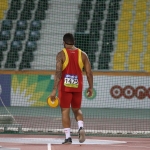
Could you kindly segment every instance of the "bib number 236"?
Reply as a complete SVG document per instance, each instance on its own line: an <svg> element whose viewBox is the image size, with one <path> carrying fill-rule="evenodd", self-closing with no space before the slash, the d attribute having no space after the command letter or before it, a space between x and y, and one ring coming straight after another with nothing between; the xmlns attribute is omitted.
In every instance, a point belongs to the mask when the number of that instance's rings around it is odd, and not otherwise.
<svg viewBox="0 0 150 150"><path fill-rule="evenodd" d="M78 88L78 76L76 75L72 75L66 74L68 75L65 75L64 81L64 85L67 87Z"/></svg>

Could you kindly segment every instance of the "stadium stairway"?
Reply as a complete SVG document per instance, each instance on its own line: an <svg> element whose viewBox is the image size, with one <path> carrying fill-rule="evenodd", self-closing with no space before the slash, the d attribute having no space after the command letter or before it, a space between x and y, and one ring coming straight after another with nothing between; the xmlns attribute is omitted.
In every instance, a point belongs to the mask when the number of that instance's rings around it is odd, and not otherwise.
<svg viewBox="0 0 150 150"><path fill-rule="evenodd" d="M81 1L82 0L76 0L72 2L69 1L71 0L51 0L50 2L50 6L47 12L47 15L45 21L43 22L43 26L41 32L41 39L38 43L38 51L34 52L35 56L33 63L32 61L31 67L34 69L44 69L53 70L55 69L56 55L63 47L63 36L65 33L70 32L74 34L75 30L75 26L77 22L77 18L79 11L78 6L80 5Z"/></svg>

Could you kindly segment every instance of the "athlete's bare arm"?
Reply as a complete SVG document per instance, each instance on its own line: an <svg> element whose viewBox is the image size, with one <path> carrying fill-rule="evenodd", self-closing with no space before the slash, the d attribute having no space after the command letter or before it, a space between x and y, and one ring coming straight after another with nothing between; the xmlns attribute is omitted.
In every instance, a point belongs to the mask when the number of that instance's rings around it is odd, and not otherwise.
<svg viewBox="0 0 150 150"><path fill-rule="evenodd" d="M92 94L93 84L93 74L91 69L91 65L87 55L86 53L82 52L82 59L84 66L84 67L86 74L89 86L87 93L88 92L89 92L89 96L93 95Z"/></svg>
<svg viewBox="0 0 150 150"><path fill-rule="evenodd" d="M59 83L61 79L62 73L63 59L64 52L62 51L61 51L57 54L56 59L56 68L54 81L54 85L53 89L56 89L57 90Z"/></svg>
<svg viewBox="0 0 150 150"><path fill-rule="evenodd" d="M62 68L64 60L64 53L65 52L61 51L57 54L56 59L56 68L54 80L54 84L53 89L50 95L51 100L54 101L56 96L56 94L60 80L61 80L62 72Z"/></svg>

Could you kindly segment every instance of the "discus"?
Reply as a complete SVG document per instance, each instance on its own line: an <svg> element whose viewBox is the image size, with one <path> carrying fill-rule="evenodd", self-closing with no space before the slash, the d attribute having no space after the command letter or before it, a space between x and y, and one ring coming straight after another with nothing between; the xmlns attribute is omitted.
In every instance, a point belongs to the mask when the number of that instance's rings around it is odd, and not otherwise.
<svg viewBox="0 0 150 150"><path fill-rule="evenodd" d="M54 108L58 107L59 103L59 99L56 95L54 102L53 100L52 102L50 97L47 98L47 103L50 107Z"/></svg>

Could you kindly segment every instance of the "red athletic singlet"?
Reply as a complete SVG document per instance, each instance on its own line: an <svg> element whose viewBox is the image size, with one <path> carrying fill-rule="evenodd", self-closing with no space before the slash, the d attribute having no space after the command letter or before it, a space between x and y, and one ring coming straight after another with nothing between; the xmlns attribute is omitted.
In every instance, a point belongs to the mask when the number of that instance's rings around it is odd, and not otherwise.
<svg viewBox="0 0 150 150"><path fill-rule="evenodd" d="M82 72L83 64L81 54L81 50L79 49L73 50L65 49L64 47L63 51L65 55L65 63L64 61L63 66L62 77L60 83L60 89L59 89L60 91L71 92L82 92L83 82Z"/></svg>

